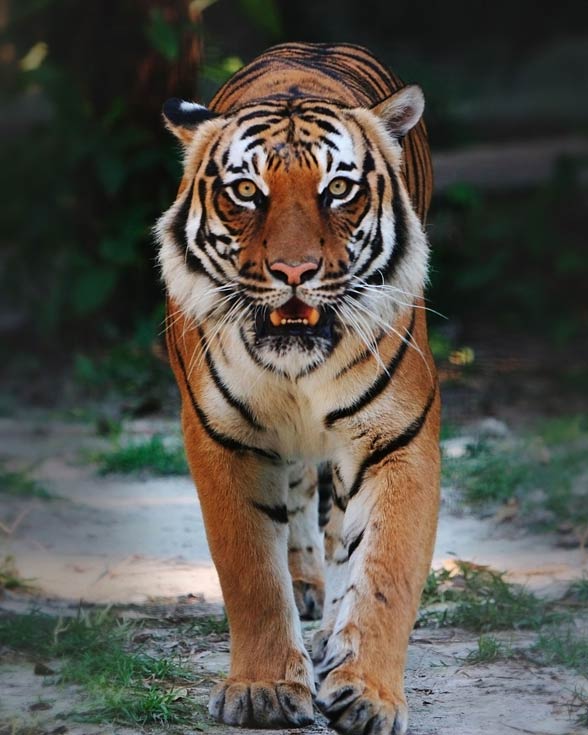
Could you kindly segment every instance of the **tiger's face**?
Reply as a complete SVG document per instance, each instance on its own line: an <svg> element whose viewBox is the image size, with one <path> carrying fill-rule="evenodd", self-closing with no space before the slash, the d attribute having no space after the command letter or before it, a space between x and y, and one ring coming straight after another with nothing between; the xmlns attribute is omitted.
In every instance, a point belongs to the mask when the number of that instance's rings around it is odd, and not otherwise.
<svg viewBox="0 0 588 735"><path fill-rule="evenodd" d="M214 117L205 108L173 100L164 109L168 124L185 145L184 175L177 201L159 220L160 260L168 291L180 308L199 323L213 321L215 330L237 329L251 357L268 368L295 376L323 362L346 334L362 339L369 347L394 320L397 312L421 293L426 273L427 247L421 225L411 205L401 173L401 148L397 139L417 124L422 112L422 94L417 87L406 87L372 110L348 110L317 100L275 100L247 106L228 117Z"/></svg>

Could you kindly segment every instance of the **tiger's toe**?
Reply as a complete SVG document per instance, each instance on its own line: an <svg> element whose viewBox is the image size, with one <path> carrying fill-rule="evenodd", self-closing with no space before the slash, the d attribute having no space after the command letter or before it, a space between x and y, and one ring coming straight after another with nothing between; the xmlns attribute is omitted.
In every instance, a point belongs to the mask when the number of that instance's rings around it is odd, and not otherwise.
<svg viewBox="0 0 588 735"><path fill-rule="evenodd" d="M372 687L364 683L362 678L349 671L338 669L329 674L320 688L317 699L317 706L329 720L330 726L343 735L405 735L408 723L406 702L403 694L398 696L379 688Z"/></svg>
<svg viewBox="0 0 588 735"><path fill-rule="evenodd" d="M210 697L209 712L214 719L229 725L258 728L302 727L310 724L314 721L311 691L301 683L285 681L271 682L266 681L244 682L230 679L214 687Z"/></svg>

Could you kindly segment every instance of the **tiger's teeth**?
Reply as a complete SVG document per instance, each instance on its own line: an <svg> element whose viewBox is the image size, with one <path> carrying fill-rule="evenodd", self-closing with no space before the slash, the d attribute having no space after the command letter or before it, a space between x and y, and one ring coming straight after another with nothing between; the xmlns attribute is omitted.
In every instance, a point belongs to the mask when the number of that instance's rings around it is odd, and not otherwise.
<svg viewBox="0 0 588 735"><path fill-rule="evenodd" d="M314 308L313 308L310 313L305 323L309 324L309 325L315 327L318 322L320 318L320 314L318 310Z"/></svg>
<svg viewBox="0 0 588 735"><path fill-rule="evenodd" d="M275 310L269 313L270 320L273 326L277 327L284 323L284 321L279 315L277 310Z"/></svg>
<svg viewBox="0 0 588 735"><path fill-rule="evenodd" d="M285 317L280 314L280 308L270 312L269 317L271 324L276 327L294 324L300 324L306 326L316 326L320 318L320 312L316 309L312 308L307 317L301 317L293 318Z"/></svg>

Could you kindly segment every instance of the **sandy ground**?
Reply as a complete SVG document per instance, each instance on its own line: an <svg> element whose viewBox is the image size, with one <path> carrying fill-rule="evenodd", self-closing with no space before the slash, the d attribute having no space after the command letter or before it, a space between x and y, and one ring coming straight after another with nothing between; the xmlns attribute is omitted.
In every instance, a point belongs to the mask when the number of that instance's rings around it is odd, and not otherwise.
<svg viewBox="0 0 588 735"><path fill-rule="evenodd" d="M32 467L35 475L60 498L51 501L3 498L0 502L0 558L12 554L22 576L35 579L44 596L55 601L47 604L107 603L138 604L174 601L185 596L216 609L221 601L219 583L207 549L201 513L192 483L188 478L148 479L97 476L93 467L82 460L83 453L100 445L89 426L3 419L0 423L0 454L19 467ZM588 730L574 729L566 703L579 682L574 675L561 669L539 668L518 660L488 665L464 665L463 659L476 645L477 636L462 631L417 629L412 636L407 673L412 735L456 735L529 733L548 735L567 735ZM450 564L455 557L489 565L544 594L558 594L568 581L588 570L584 552L556 548L551 538L535 536L509 526L457 512L448 490L442 508L434 565ZM84 695L74 688L57 687L32 673L32 665L6 660L0 667L0 719L21 716L39 721L49 732L60 724L59 714L73 710ZM228 669L228 646L200 653L192 662L207 683L191 693L205 703L211 677ZM138 434L174 429L173 425L137 422L129 429ZM68 725L68 733L131 732L126 729ZM30 712L31 703L49 698L53 702L49 710ZM5 609L22 607L23 602L7 596L0 604ZM301 732L309 734L329 731L319 718L318 724ZM509 642L525 646L525 635L507 634ZM231 732L235 729L212 726L213 731Z"/></svg>

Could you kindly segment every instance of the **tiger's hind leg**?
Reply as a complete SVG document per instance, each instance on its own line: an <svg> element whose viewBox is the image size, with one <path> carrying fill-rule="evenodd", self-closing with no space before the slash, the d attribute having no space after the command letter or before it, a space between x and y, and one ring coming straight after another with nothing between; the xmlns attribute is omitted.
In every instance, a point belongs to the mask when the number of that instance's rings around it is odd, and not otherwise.
<svg viewBox="0 0 588 735"><path fill-rule="evenodd" d="M317 467L297 463L290 468L289 475L288 501L287 505L289 524L288 549L288 564L292 581L296 606L302 619L319 619L322 613L324 597L324 551L323 536L319 521L320 509Z"/></svg>

